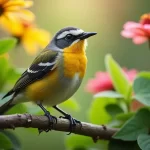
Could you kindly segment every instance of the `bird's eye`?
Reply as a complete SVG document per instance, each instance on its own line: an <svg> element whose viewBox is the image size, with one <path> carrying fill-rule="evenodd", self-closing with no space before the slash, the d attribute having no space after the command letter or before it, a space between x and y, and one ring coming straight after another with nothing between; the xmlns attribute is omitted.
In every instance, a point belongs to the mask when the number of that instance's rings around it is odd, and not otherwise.
<svg viewBox="0 0 150 150"><path fill-rule="evenodd" d="M73 36L71 34L67 34L65 38L65 40L69 40L72 39Z"/></svg>

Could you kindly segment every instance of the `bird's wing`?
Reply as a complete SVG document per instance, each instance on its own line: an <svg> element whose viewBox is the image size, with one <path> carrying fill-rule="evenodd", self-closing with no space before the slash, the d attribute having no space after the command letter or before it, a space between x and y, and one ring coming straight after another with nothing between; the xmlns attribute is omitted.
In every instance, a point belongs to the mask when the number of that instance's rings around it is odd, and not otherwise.
<svg viewBox="0 0 150 150"><path fill-rule="evenodd" d="M56 52L49 50L45 50L47 51L43 51L40 55L37 56L29 68L23 73L14 86L13 89L8 92L3 98L4 98L14 93L16 93L16 94L21 91L30 84L42 78L48 73L52 70L56 68L57 62L57 60L58 52Z"/></svg>

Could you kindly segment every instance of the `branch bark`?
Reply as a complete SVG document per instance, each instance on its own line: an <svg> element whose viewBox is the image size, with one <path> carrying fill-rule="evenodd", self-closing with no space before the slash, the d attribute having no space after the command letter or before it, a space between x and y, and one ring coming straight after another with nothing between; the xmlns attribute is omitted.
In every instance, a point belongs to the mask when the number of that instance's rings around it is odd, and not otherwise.
<svg viewBox="0 0 150 150"><path fill-rule="evenodd" d="M38 116L27 114L16 114L14 115L4 115L0 116L0 129L14 129L18 127L32 128L47 129L48 129L49 125L49 122L47 117L45 116ZM82 128L81 126L77 124L77 125L72 132L73 133L77 134L91 137L95 140L101 139L106 140L110 140L114 134L115 133L119 130L118 129L110 128L103 126L91 124L89 123L81 122L82 124ZM57 124L55 121L54 125L53 130L60 131L69 132L69 121L66 119L58 118L57 120Z"/></svg>

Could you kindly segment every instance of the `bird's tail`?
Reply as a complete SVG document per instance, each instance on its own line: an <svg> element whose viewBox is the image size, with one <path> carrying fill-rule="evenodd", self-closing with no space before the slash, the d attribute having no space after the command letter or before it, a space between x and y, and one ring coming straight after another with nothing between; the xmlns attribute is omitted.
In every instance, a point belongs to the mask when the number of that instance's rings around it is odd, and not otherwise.
<svg viewBox="0 0 150 150"><path fill-rule="evenodd" d="M8 111L8 110L14 106L14 104L12 104L12 99L9 100L9 101L0 106L0 115L2 115Z"/></svg>
<svg viewBox="0 0 150 150"><path fill-rule="evenodd" d="M2 96L2 99L7 98L5 97L9 96L13 94L12 98L5 103L0 106L0 115L2 115L8 111L8 110L14 106L14 104L12 104L12 102L16 95L13 90L10 90L6 95L5 94L3 98Z"/></svg>

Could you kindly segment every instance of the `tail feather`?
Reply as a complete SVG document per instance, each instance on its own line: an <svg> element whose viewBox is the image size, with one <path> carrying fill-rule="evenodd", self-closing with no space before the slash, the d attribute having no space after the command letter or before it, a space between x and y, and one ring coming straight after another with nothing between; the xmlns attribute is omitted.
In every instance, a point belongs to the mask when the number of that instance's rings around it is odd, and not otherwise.
<svg viewBox="0 0 150 150"><path fill-rule="evenodd" d="M16 95L17 94L13 92L15 91L11 90L5 95L4 95L2 99L7 98L5 97L9 96L13 94L12 98L5 103L0 106L0 115L2 115L8 111L8 110L14 106L14 104L12 104L12 102Z"/></svg>
<svg viewBox="0 0 150 150"><path fill-rule="evenodd" d="M11 95L15 92L12 90L9 91L9 92L2 97L2 99L6 98L6 97Z"/></svg>
<svg viewBox="0 0 150 150"><path fill-rule="evenodd" d="M9 100L9 101L0 106L0 115L2 115L8 111L8 110L14 106L15 105L11 103L12 101L12 99Z"/></svg>

